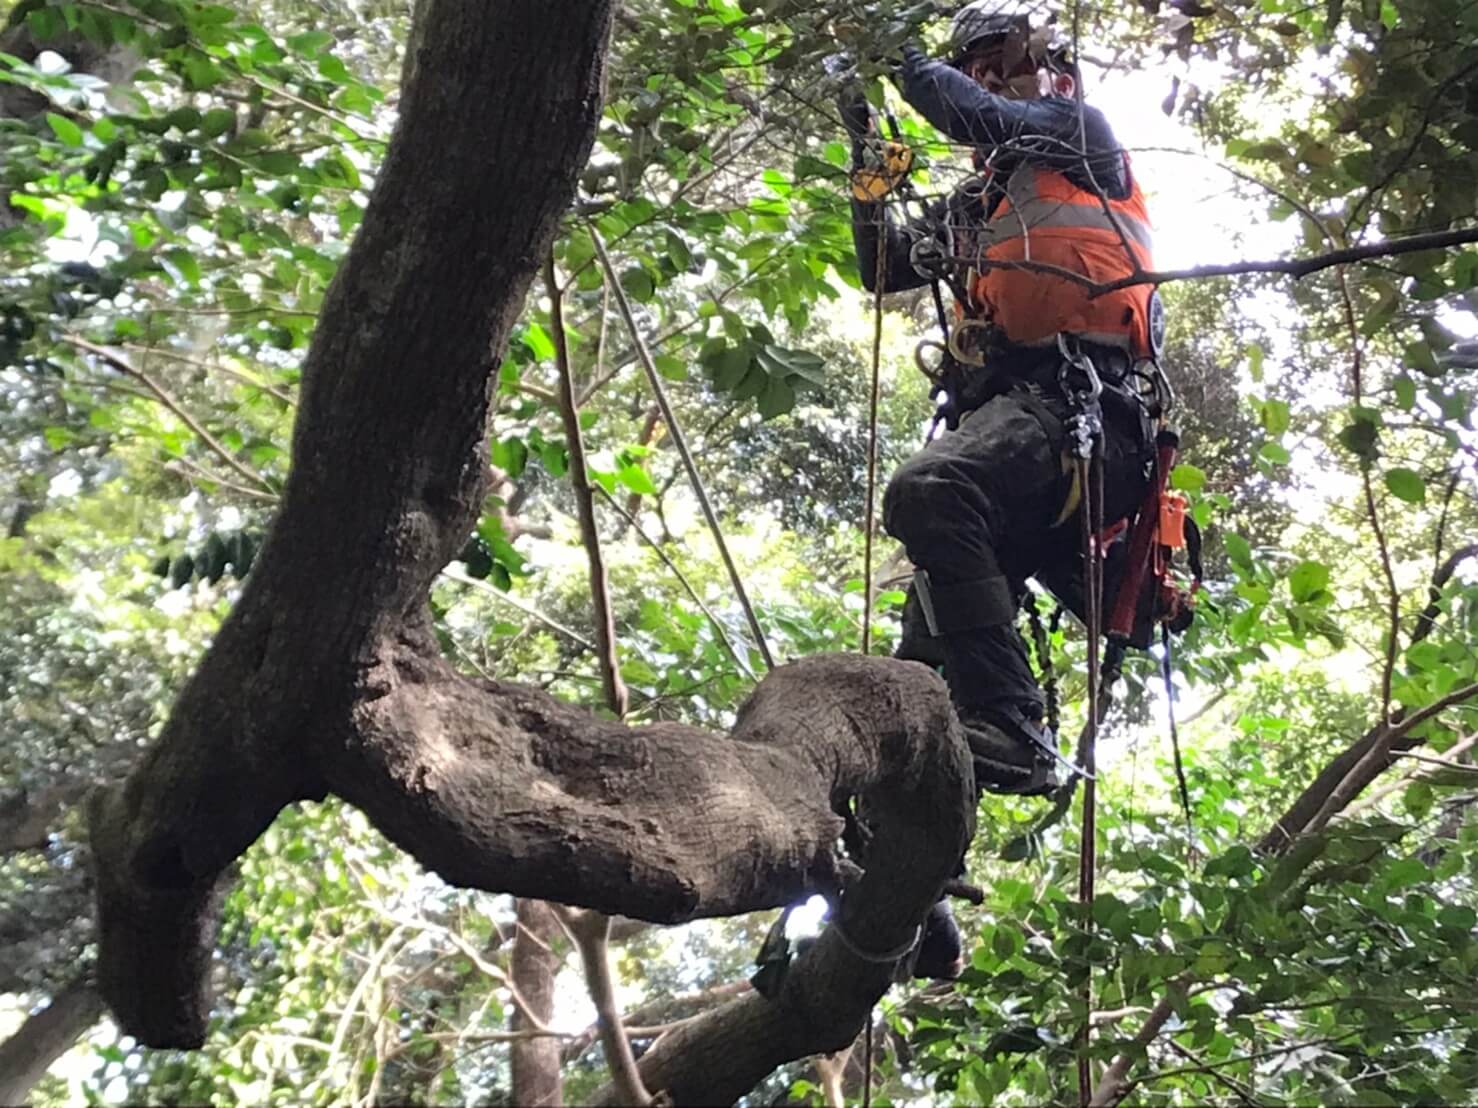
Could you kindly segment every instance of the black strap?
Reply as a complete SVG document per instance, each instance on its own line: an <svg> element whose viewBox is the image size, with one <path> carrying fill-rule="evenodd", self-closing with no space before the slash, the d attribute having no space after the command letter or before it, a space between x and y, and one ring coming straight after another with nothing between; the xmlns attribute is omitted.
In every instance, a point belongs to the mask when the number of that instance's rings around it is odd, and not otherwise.
<svg viewBox="0 0 1478 1108"><path fill-rule="evenodd" d="M915 573L915 588L931 634L937 636L1014 623L1018 605L1015 593L1006 577L998 575L980 578L972 581L942 584L931 580L927 572L920 570Z"/></svg>

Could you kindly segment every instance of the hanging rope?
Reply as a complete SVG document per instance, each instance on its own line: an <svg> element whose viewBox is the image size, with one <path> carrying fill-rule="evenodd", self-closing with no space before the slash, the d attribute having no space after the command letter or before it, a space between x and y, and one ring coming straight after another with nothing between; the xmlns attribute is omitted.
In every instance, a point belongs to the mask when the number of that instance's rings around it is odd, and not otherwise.
<svg viewBox="0 0 1478 1108"><path fill-rule="evenodd" d="M874 587L872 565L877 472L878 437L880 398L880 361L882 338L882 306L886 269L887 224L883 206L878 205L879 218L876 254L873 313L874 321L872 353L864 540L864 598L860 642L863 655L870 653L871 623Z"/></svg>
<svg viewBox="0 0 1478 1108"><path fill-rule="evenodd" d="M1087 694L1088 716L1080 762L1085 775L1080 839L1078 896L1084 930L1091 930L1096 878L1096 753L1099 717L1099 659L1102 618L1102 563L1098 548L1098 537L1102 530L1103 476L1101 453L1095 446L1091 456L1075 460L1083 493L1082 534L1087 652ZM1081 1108L1087 1108L1092 1098L1093 1082L1090 1052L1093 991L1091 960L1086 967L1082 991L1084 1021L1080 1034L1078 1065L1079 1101Z"/></svg>
<svg viewBox="0 0 1478 1108"><path fill-rule="evenodd" d="M713 536L750 629L754 641L767 669L773 669L775 664L763 632L722 533L720 525L681 428L675 417L650 352L638 328L628 299L611 262L602 238L593 224L586 224L609 287L614 292L619 310L686 472L698 503Z"/></svg>
<svg viewBox="0 0 1478 1108"><path fill-rule="evenodd" d="M1168 719L1174 766L1180 799L1189 837L1194 835L1194 826L1179 738L1175 709L1175 693L1173 679L1171 632L1168 624L1161 623L1162 660L1161 666L1167 704ZM1195 848L1192 840L1191 849Z"/></svg>

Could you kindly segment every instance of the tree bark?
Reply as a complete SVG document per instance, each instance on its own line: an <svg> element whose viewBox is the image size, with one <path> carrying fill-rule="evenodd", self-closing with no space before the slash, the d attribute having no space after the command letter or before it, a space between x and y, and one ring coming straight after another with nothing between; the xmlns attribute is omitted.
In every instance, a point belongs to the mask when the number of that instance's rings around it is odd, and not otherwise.
<svg viewBox="0 0 1478 1108"><path fill-rule="evenodd" d="M15 1033L0 1046L0 1105L24 1105L32 1089L54 1062L69 1050L75 1043L103 1014L103 1001L89 980L80 979L55 996L46 1008L30 1016Z"/></svg>
<svg viewBox="0 0 1478 1108"><path fill-rule="evenodd" d="M211 1006L208 971L231 864L288 804L333 792L361 808L382 832L451 883L665 923L745 912L830 893L848 942L831 929L792 969L776 1002L749 995L664 1038L642 1060L643 1083L684 1103L735 1099L783 1061L850 1043L891 978L892 967L854 953L892 951L910 939L957 864L973 827L969 757L940 678L916 663L853 656L812 659L775 671L745 704L731 737L668 723L636 728L597 719L527 687L461 676L440 657L426 612L429 582L463 544L483 504L490 376L591 147L599 106L610 0L423 0L421 34L401 100L401 116L360 232L326 298L304 371L291 468L277 516L238 603L180 696L159 740L121 787L96 794L89 806L98 899L99 987L123 1028L150 1046L200 1046ZM859 796L874 830L867 858L848 859L839 847L842 805Z"/></svg>
<svg viewBox="0 0 1478 1108"><path fill-rule="evenodd" d="M516 907L517 930L511 954L511 981L528 1013L516 1001L510 1027L514 1032L534 1026L533 1020L546 1025L553 1019L555 978L562 960L550 947L561 932L552 910L544 902L522 898ZM511 1046L512 1103L532 1108L559 1108L563 1103L560 1039L552 1037L515 1041Z"/></svg>

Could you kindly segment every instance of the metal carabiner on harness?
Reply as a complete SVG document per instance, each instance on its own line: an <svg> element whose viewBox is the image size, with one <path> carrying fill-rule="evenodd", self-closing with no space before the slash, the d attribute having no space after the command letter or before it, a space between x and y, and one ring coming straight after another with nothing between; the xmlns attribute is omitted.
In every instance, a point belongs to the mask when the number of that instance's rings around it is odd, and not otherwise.
<svg viewBox="0 0 1478 1108"><path fill-rule="evenodd" d="M991 334L990 326L986 321L978 319L967 319L958 323L950 334L947 343L949 352L959 364L978 368L985 365L985 357L984 344L988 342Z"/></svg>
<svg viewBox="0 0 1478 1108"><path fill-rule="evenodd" d="M1064 333L1058 333L1057 343L1063 362L1058 374L1058 383L1073 412L1066 425L1075 458L1085 461L1092 457L1095 443L1101 436L1103 428L1099 401L1102 393L1102 382L1091 359L1081 351L1075 338Z"/></svg>

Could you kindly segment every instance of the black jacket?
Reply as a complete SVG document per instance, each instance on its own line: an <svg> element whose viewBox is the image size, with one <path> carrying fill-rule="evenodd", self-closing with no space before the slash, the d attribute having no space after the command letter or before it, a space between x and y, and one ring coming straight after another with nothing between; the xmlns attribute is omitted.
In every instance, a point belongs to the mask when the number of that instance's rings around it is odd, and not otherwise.
<svg viewBox="0 0 1478 1108"><path fill-rule="evenodd" d="M907 46L897 80L904 98L948 139L976 147L978 161L989 161L993 180L1003 186L1013 170L1023 163L1059 169L1077 185L1117 200L1129 196L1130 186L1120 148L1104 115L1096 109L1067 96L1017 101L987 92L968 76L946 64L929 59L916 48ZM853 200L853 234L863 286L873 292L881 231L886 233L884 292L920 287L928 282L909 263L910 246L921 235L937 236L939 222L953 206L972 221L985 221L1000 195L989 190L970 207L958 197L937 199L927 207L924 218L899 227L890 218L886 205Z"/></svg>

